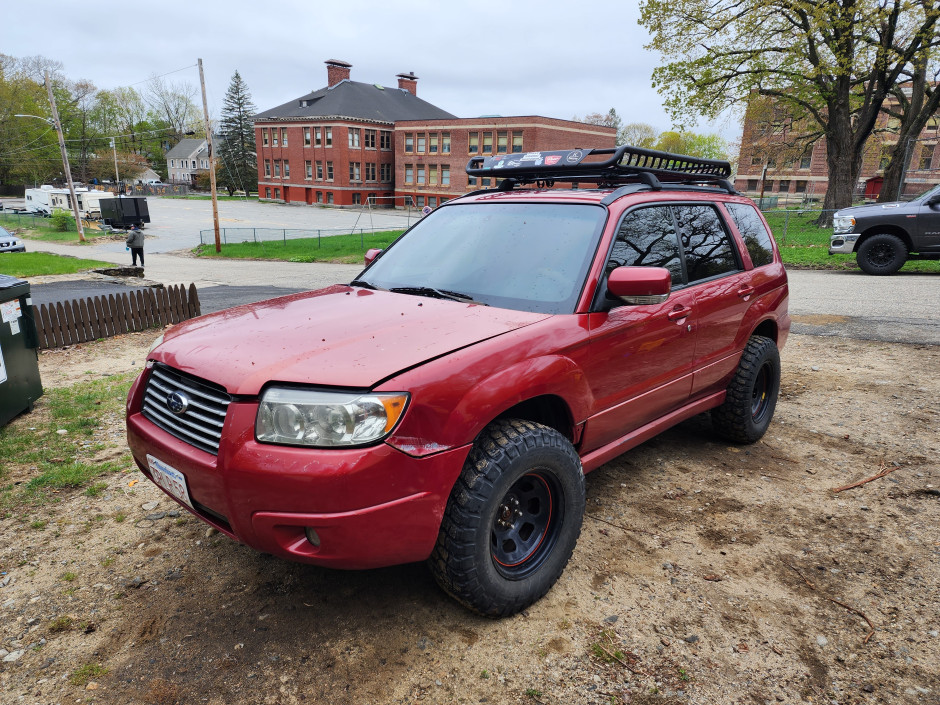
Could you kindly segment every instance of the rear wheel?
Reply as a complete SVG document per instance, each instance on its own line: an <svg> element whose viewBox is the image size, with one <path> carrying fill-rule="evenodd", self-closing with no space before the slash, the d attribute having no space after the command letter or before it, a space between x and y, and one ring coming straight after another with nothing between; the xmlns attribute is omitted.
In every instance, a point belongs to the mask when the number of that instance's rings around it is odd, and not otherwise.
<svg viewBox="0 0 940 705"><path fill-rule="evenodd" d="M779 352L774 341L766 337L756 335L751 337L743 353L734 377L728 387L725 401L712 412L713 425L718 433L729 440L741 443L753 443L760 439L768 428L773 416L780 386L780 363Z"/></svg>
<svg viewBox="0 0 940 705"><path fill-rule="evenodd" d="M584 479L579 457L569 441L554 429L526 420L502 420L489 425L475 443L449 499L436 546L429 561L431 571L442 588L467 607L485 616L502 617L517 613L543 596L559 578L572 553L580 533L585 504Z"/></svg>
<svg viewBox="0 0 940 705"><path fill-rule="evenodd" d="M864 240L857 250L857 263L864 272L874 275L888 275L896 273L904 264L908 255L907 247L901 238L890 234L877 234Z"/></svg>

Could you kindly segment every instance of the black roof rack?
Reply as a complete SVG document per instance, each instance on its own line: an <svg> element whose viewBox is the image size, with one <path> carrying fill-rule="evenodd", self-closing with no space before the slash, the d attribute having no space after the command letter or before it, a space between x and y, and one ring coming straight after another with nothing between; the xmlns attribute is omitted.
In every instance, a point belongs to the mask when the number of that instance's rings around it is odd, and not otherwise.
<svg viewBox="0 0 940 705"><path fill-rule="evenodd" d="M555 181L574 182L592 182L605 187L640 182L658 191L665 184L713 184L731 193L737 193L728 180L731 175L730 162L675 154L625 145L613 148L595 149L580 149L504 154L490 157L477 156L470 159L466 168L467 175L505 179L500 186L500 190L510 190L516 185L544 182L550 187Z"/></svg>

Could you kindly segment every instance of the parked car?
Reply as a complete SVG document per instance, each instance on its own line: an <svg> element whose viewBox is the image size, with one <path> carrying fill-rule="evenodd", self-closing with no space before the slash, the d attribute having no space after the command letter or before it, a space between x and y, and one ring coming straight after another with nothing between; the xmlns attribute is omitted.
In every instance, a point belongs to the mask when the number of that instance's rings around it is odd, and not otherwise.
<svg viewBox="0 0 940 705"><path fill-rule="evenodd" d="M780 352L789 331L787 277L768 227L754 203L733 191L729 164L621 146L615 149L538 152L472 159L466 172L500 185L451 200L423 218L383 252L369 251L367 268L351 283L219 312L176 325L157 340L128 396L128 442L138 467L178 503L226 535L268 554L329 567L359 569L426 560L442 589L481 615L510 616L543 596L560 576L576 545L585 509L585 474L685 419L709 411L719 437L750 444L765 434L774 412L780 381ZM581 188L545 188L546 184L575 181Z"/></svg>
<svg viewBox="0 0 940 705"><path fill-rule="evenodd" d="M940 185L907 202L879 203L842 209L833 216L833 234L830 238L829 254L844 253L856 253L857 264L864 272L874 275L888 275L896 273L908 259L940 259Z"/></svg>
<svg viewBox="0 0 940 705"><path fill-rule="evenodd" d="M25 244L23 240L17 237L2 227L0 227L0 252L25 252L26 250Z"/></svg>

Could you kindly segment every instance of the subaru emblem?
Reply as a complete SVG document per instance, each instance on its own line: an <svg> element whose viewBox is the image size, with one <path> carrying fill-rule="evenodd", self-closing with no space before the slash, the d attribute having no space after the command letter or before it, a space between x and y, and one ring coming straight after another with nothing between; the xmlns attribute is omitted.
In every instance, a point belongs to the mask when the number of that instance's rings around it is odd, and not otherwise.
<svg viewBox="0 0 940 705"><path fill-rule="evenodd" d="M186 412L190 404L190 400L187 396L180 392L175 391L168 395L166 401L167 408L173 413L177 415L181 415Z"/></svg>

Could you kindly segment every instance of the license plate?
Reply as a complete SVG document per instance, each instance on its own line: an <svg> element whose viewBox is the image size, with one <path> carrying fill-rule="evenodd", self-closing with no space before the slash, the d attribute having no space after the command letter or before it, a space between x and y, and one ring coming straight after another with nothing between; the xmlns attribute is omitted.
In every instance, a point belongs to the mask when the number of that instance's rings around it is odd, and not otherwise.
<svg viewBox="0 0 940 705"><path fill-rule="evenodd" d="M148 465L154 481L171 495L192 508L193 506L188 493L187 484L185 476L179 471L156 458L147 454Z"/></svg>

